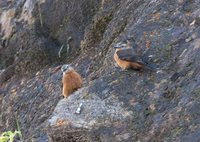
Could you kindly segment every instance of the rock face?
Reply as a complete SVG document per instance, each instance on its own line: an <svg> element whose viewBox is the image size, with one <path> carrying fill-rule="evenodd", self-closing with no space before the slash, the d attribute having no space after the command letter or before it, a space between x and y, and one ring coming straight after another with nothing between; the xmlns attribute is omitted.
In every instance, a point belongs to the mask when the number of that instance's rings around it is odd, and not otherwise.
<svg viewBox="0 0 200 142"><path fill-rule="evenodd" d="M17 1L0 1L0 29L1 33L0 60L0 79L1 84L0 93L0 132L17 129L16 122L18 120L24 141L30 141L43 142L47 141L58 142L99 142L166 141L189 141L196 142L200 141L200 75L199 71L200 49L200 1L192 1L173 0L169 1L159 0L133 0L126 0L122 1L116 0L76 0L72 2L64 0L57 1L49 0L21 0ZM156 71L145 70L141 71L123 71L114 64L113 57L114 51L113 46L119 42L123 41L128 37L133 38L138 46L138 51L145 56L147 61L158 70ZM70 63L84 77L84 87L76 91L67 99L61 99L61 79L62 75L59 64ZM58 54L61 46L65 47L59 59ZM67 43L68 37L72 37L71 41ZM81 113L76 113L78 108Z"/></svg>
<svg viewBox="0 0 200 142"><path fill-rule="evenodd" d="M12 72L10 69L6 69L1 77L0 83L2 83L9 79L15 74L17 75L34 73L40 69L48 65L57 64L63 62L69 61L69 59L73 59L75 55L77 55L79 51L79 46L80 42L84 35L84 31L85 27L89 24L95 12L98 7L98 0L92 1L93 0L73 1L74 2L66 1L61 1L57 2L53 0L46 0L42 1L36 0L20 0L16 2L1 2L1 13L0 25L1 34L0 59L0 69L12 67ZM58 54L61 46L64 47L59 58ZM67 40L70 36L72 40L67 44ZM66 54L66 51L68 44L70 48Z"/></svg>

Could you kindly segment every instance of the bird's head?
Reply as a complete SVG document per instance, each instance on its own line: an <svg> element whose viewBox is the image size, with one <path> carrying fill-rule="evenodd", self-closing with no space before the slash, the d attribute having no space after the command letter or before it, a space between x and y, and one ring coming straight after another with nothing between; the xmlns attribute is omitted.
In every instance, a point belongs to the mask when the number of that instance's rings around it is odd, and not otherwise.
<svg viewBox="0 0 200 142"><path fill-rule="evenodd" d="M121 42L118 43L114 46L112 46L116 49L120 49L126 47L126 44Z"/></svg>
<svg viewBox="0 0 200 142"><path fill-rule="evenodd" d="M74 69L68 64L64 64L61 68L61 70L63 73L69 71Z"/></svg>

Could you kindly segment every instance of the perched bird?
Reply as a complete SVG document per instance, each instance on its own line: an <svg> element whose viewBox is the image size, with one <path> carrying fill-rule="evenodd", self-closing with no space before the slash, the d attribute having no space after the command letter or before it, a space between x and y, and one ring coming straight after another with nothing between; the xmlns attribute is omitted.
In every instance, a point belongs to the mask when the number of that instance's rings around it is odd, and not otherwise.
<svg viewBox="0 0 200 142"><path fill-rule="evenodd" d="M142 56L141 56L138 54L136 52L137 45L132 40L128 39L126 44L119 43L115 46L113 47L116 49L114 55L114 59L118 65L119 66L124 70L127 69L132 69L139 70L145 68L152 70L154 69L144 61L143 62Z"/></svg>
<svg viewBox="0 0 200 142"><path fill-rule="evenodd" d="M77 90L77 89L82 87L83 82L80 75L69 65L66 64L62 66L61 69L61 70L63 73L62 84L63 82L63 95L65 98L69 96L72 93Z"/></svg>

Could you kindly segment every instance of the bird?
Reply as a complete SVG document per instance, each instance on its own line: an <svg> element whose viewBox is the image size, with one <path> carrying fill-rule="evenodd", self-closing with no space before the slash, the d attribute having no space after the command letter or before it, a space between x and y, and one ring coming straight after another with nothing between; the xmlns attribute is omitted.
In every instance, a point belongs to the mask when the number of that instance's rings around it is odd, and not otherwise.
<svg viewBox="0 0 200 142"><path fill-rule="evenodd" d="M72 68L69 64L65 64L61 67L61 71L63 72L62 82L63 86L62 95L66 98L73 93L73 92L82 87L83 83L82 79L79 73L74 70L73 67Z"/></svg>
<svg viewBox="0 0 200 142"><path fill-rule="evenodd" d="M115 62L119 65L118 66L122 68L122 70L132 69L135 70L140 70L146 68L152 70L154 70L149 64L144 61L142 56L138 54L137 54L136 50L137 46L134 40L132 39L127 39L127 43L125 44L121 42L114 46L115 50L114 57Z"/></svg>

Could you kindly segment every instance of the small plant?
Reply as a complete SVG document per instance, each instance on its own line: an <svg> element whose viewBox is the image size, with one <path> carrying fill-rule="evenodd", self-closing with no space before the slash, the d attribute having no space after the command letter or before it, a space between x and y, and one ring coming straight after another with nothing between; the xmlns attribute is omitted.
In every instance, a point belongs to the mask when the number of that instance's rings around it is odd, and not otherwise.
<svg viewBox="0 0 200 142"><path fill-rule="evenodd" d="M19 125L18 119L19 118L15 117L16 118L17 130L18 131L15 130L14 132L10 131L3 132L0 136L0 142L14 142L15 135L16 137L18 135L20 139L20 141L24 141L23 140L21 132Z"/></svg>
<svg viewBox="0 0 200 142"><path fill-rule="evenodd" d="M21 137L22 136L20 131L16 131L13 133L12 131L8 131L3 133L0 135L0 142L14 142L14 138L17 134L18 135Z"/></svg>

